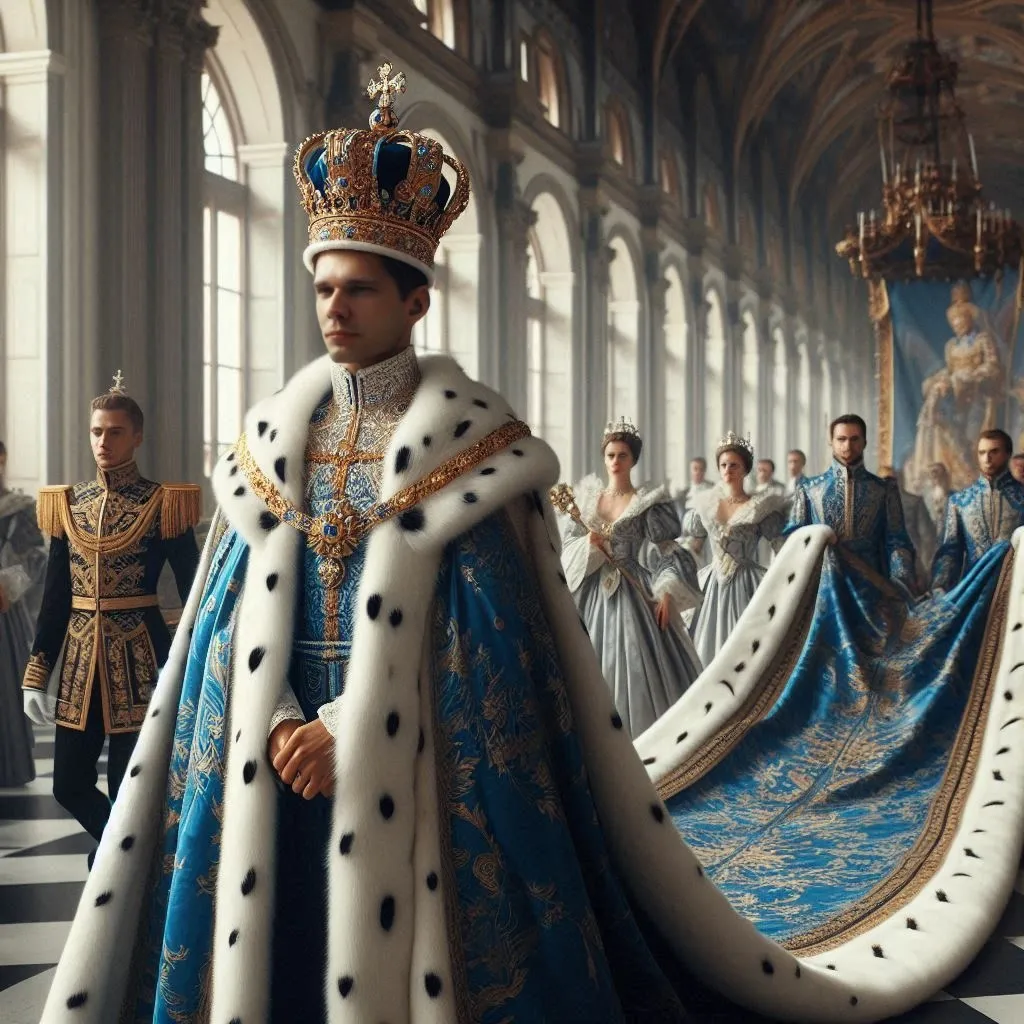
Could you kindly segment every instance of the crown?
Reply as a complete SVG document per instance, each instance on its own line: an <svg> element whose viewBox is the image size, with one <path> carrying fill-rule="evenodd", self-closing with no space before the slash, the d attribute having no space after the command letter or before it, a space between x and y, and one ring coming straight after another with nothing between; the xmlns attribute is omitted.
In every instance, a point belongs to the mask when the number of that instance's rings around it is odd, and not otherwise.
<svg viewBox="0 0 1024 1024"><path fill-rule="evenodd" d="M639 431L629 418L620 416L619 421L608 421L605 430L605 438L615 434L625 434L630 435L642 440L641 436Z"/></svg>
<svg viewBox="0 0 1024 1024"><path fill-rule="evenodd" d="M745 439L731 430L720 440L716 453L716 458L725 450L729 448L741 448L748 452L752 459L754 455L754 449L749 434Z"/></svg>
<svg viewBox="0 0 1024 1024"><path fill-rule="evenodd" d="M125 380L120 369L118 369L112 378L113 382L108 392L110 394L124 396L128 395L125 386Z"/></svg>
<svg viewBox="0 0 1024 1024"><path fill-rule="evenodd" d="M427 136L399 129L399 119L393 105L395 95L406 91L406 78L385 61L378 69L378 78L369 82L366 92L378 102L369 119L369 129L335 129L310 136L298 147L293 168L303 207L309 218L309 244L304 253L304 263L312 273L315 255L330 249L356 249L396 258L423 271L432 285L434 258L440 239L466 207L470 196L469 175L462 163L444 152L440 143ZM454 189L443 173L446 164L454 176Z"/></svg>

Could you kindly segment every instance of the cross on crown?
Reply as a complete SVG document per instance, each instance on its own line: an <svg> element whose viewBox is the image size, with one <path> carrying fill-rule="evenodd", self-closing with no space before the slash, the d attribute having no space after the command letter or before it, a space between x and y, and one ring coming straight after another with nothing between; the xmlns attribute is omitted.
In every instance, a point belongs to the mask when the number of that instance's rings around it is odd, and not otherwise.
<svg viewBox="0 0 1024 1024"><path fill-rule="evenodd" d="M125 384L125 380L120 369L118 369L113 377L113 383L109 391L110 394L122 395L126 394Z"/></svg>
<svg viewBox="0 0 1024 1024"><path fill-rule="evenodd" d="M374 128L392 128L398 126L398 119L393 109L394 94L406 92L406 79L403 72L399 72L392 77L393 66L390 62L386 62L378 67L378 78L370 81L367 87L367 94L372 99L379 97L376 108L370 118L370 126Z"/></svg>

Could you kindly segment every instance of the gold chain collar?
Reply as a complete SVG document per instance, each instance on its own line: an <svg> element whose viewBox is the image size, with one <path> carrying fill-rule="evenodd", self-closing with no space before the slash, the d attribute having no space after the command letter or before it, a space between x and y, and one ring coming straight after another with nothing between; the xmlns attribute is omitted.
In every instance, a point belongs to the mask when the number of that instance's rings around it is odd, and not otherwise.
<svg viewBox="0 0 1024 1024"><path fill-rule="evenodd" d="M235 447L236 459L253 492L278 519L306 535L307 546L324 560L317 569L321 580L331 590L341 585L345 573L343 560L350 556L363 538L371 530L437 493L457 478L515 442L529 436L531 432L526 422L514 420L498 428L442 464L427 476L362 512L352 509L340 515L333 512L313 517L285 498L261 469L249 449L245 434L241 435Z"/></svg>

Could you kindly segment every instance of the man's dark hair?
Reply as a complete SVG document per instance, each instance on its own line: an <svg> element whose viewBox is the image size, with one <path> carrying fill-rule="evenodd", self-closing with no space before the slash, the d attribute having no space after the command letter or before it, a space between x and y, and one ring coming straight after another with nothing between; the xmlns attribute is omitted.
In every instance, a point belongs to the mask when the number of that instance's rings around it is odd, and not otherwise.
<svg viewBox="0 0 1024 1024"><path fill-rule="evenodd" d="M1012 455L1011 461L1024 460L1024 452L1017 452ZM0 454L6 453L2 448L2 442L0 442Z"/></svg>
<svg viewBox="0 0 1024 1024"><path fill-rule="evenodd" d="M126 413L135 433L142 433L144 424L144 417L141 409L134 399L126 395L110 393L106 393L93 399L91 405L91 410L122 411Z"/></svg>
<svg viewBox="0 0 1024 1024"><path fill-rule="evenodd" d="M807 461L807 457L805 452L799 449L793 449L788 452L788 455L798 455L805 464Z"/></svg>
<svg viewBox="0 0 1024 1024"><path fill-rule="evenodd" d="M400 294L400 299L405 300L417 288L428 286L429 282L423 271L403 261L387 256L380 256L384 269L394 281Z"/></svg>
<svg viewBox="0 0 1024 1024"><path fill-rule="evenodd" d="M840 425L853 425L858 426L865 442L867 441L867 428L864 419L858 415L848 413L838 417L831 422L829 429L830 441L834 436L835 428Z"/></svg>
<svg viewBox="0 0 1024 1024"><path fill-rule="evenodd" d="M981 432L979 436L979 442L982 440L996 440L1001 441L1004 449L1008 455L1012 453L1013 449L1013 444L1012 439L1009 434L1002 430L997 428L993 428Z"/></svg>
<svg viewBox="0 0 1024 1024"><path fill-rule="evenodd" d="M706 471L707 465L707 461L705 457L701 456L695 456L690 459L690 463L700 463Z"/></svg>
<svg viewBox="0 0 1024 1024"><path fill-rule="evenodd" d="M775 464L773 460L769 458L762 458L757 460L759 465L766 464L770 466L772 474L774 474L776 469Z"/></svg>

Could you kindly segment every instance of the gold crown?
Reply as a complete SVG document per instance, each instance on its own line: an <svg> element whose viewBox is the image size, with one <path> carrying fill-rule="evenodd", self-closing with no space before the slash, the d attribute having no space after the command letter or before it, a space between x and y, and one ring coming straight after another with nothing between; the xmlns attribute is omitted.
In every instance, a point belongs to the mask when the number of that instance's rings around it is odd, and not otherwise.
<svg viewBox="0 0 1024 1024"><path fill-rule="evenodd" d="M125 380L119 368L113 376L113 382L108 392L110 394L123 396L127 395L127 391L125 387Z"/></svg>
<svg viewBox="0 0 1024 1024"><path fill-rule="evenodd" d="M298 147L293 168L303 207L309 218L309 243L303 259L311 273L315 256L328 249L354 249L397 258L423 271L432 284L434 259L440 239L466 207L470 196L469 175L462 163L443 151L441 144L428 136L398 129L399 120L393 106L395 94L407 91L404 73L393 74L392 64L386 62L378 68L379 77L368 84L367 93L378 102L369 119L369 129L336 129L311 135ZM444 175L445 164L454 172L454 189Z"/></svg>
<svg viewBox="0 0 1024 1024"><path fill-rule="evenodd" d="M754 449L749 434L745 439L731 430L720 440L716 453L716 459L725 449L738 447L747 451L752 459L754 455Z"/></svg>
<svg viewBox="0 0 1024 1024"><path fill-rule="evenodd" d="M625 434L630 435L642 440L641 436L637 428L628 417L621 416L617 421L608 421L606 426L604 435L605 439L614 434Z"/></svg>

